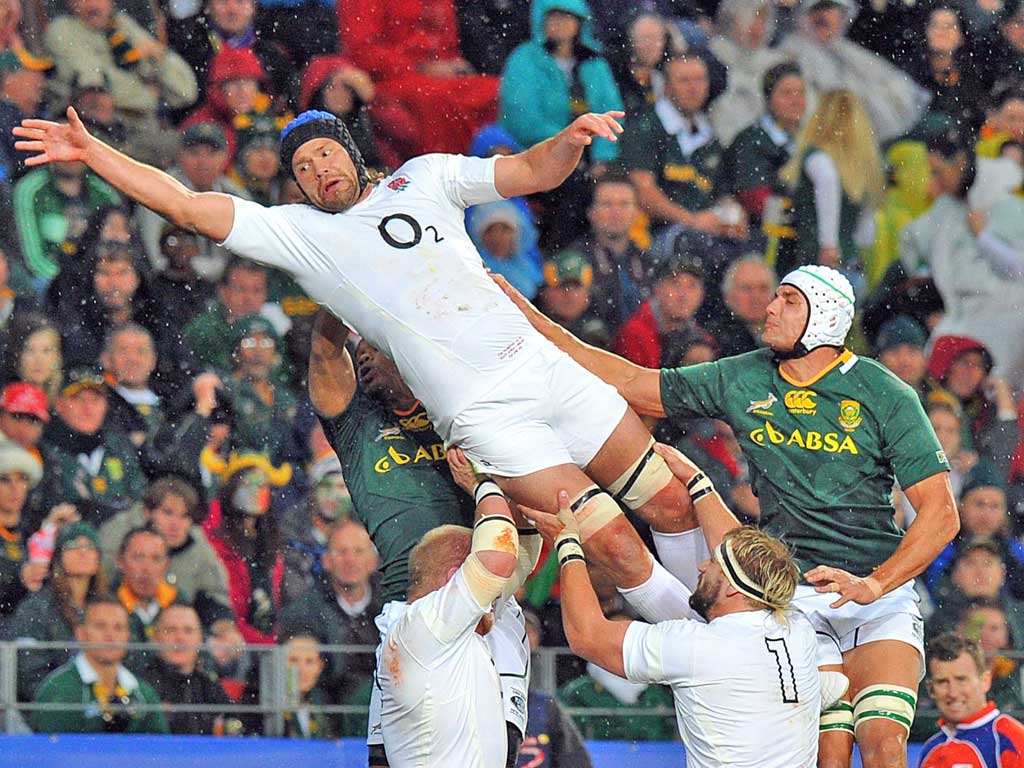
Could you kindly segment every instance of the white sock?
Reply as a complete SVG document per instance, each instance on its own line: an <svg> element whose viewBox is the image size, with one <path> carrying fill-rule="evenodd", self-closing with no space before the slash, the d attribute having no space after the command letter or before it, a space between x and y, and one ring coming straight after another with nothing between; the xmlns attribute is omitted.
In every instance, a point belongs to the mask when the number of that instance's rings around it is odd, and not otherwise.
<svg viewBox="0 0 1024 768"><path fill-rule="evenodd" d="M699 575L699 565L711 557L703 531L699 528L679 533L662 533L652 529L653 540L660 559L667 570L687 587L691 592L695 589Z"/></svg>
<svg viewBox="0 0 1024 768"><path fill-rule="evenodd" d="M682 619L699 618L692 610L689 604L690 590L665 569L659 562L653 560L653 572L647 581L635 587L617 589L623 597L639 614L642 618L651 623Z"/></svg>

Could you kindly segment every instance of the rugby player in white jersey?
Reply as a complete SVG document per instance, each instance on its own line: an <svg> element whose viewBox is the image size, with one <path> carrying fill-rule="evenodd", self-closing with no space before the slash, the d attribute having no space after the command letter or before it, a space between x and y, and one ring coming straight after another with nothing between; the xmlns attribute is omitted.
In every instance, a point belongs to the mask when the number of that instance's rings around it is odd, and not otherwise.
<svg viewBox="0 0 1024 768"><path fill-rule="evenodd" d="M630 681L669 685L673 691L678 727L687 751L687 764L696 768L812 768L817 763L818 723L822 693L817 664L817 637L808 619L790 607L800 572L786 547L780 541L753 527L736 527L708 538L714 544L711 558L700 566L700 576L694 593L666 573L657 569L653 578L636 590L625 590L625 597L650 623L609 621L603 615L588 575L576 521L569 510L568 495L561 492L557 523L546 513L527 512L544 532L563 525L554 542L560 565L562 615L566 635L573 652ZM699 516L702 500L722 506L705 475L698 472L689 484ZM828 694L837 698L846 689L844 685ZM732 518L727 510L720 520Z"/></svg>
<svg viewBox="0 0 1024 768"><path fill-rule="evenodd" d="M505 765L507 749L504 706L499 678L485 637L502 617L490 614L495 604L504 607L535 565L537 550L526 556L508 505L494 482L484 481L476 489L478 519L473 529L448 524L427 532L409 555L408 603L389 603L389 627L378 650L377 678L381 691L381 719L384 745L391 768L433 768L441 765L462 768L499 768Z"/></svg>
<svg viewBox="0 0 1024 768"><path fill-rule="evenodd" d="M649 579L654 561L615 500L635 510L657 531L679 533L696 527L688 495L653 449L650 434L615 389L583 370L536 332L506 296L490 281L463 225L466 206L555 188L577 167L585 147L597 140L616 140L622 113L584 114L557 135L517 155L484 159L436 154L411 159L385 179L372 178L343 123L328 112L304 112L282 131L281 160L292 172L309 203L268 208L223 194L191 192L165 173L134 161L90 135L71 107L66 124L29 118L15 129L18 149L34 153L25 164L81 161L128 196L176 224L218 241L238 254L290 273L308 294L395 362L404 380L423 403L439 435L448 445L458 445L519 504L552 512L558 490L568 490L592 559L616 566L624 588Z"/></svg>

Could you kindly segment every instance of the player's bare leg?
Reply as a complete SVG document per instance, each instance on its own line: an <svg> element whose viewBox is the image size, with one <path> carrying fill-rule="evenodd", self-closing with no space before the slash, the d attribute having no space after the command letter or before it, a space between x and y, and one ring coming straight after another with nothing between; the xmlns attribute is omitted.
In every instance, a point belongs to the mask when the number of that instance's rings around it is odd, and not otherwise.
<svg viewBox="0 0 1024 768"><path fill-rule="evenodd" d="M829 730L824 730L819 734L818 768L849 768L854 742L852 715L852 705L850 705L850 692L848 691L839 704L831 710L823 714L823 729L827 718ZM818 670L827 671L846 672L842 664L837 665L822 665Z"/></svg>
<svg viewBox="0 0 1024 768"><path fill-rule="evenodd" d="M850 696L855 708L856 738L864 768L906 768L908 735L914 707L905 700L910 696L916 698L921 666L920 652L911 645L897 640L883 640L866 644L844 654L843 670L851 680ZM820 742L818 768L848 768L851 759L852 741L846 737L844 753L840 734L825 734Z"/></svg>
<svg viewBox="0 0 1024 768"><path fill-rule="evenodd" d="M519 477L494 477L497 483L508 496L521 505L554 514L558 511L557 497L560 490L565 490L574 501L574 511L581 525L584 546L588 556L617 575L619 587L628 588L638 586L650 578L653 568L653 558L634 528L608 494L600 490L585 473L573 464L564 464Z"/></svg>

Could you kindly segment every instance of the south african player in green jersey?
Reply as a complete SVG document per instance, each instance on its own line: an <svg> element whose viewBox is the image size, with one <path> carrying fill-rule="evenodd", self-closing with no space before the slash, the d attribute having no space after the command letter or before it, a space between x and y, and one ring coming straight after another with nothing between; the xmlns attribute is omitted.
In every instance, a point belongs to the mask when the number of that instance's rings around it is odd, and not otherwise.
<svg viewBox="0 0 1024 768"><path fill-rule="evenodd" d="M585 367L616 387L638 413L661 418L712 417L730 424L749 462L752 485L760 501L762 527L791 544L805 576L793 603L810 617L819 638L819 661L823 668L845 671L851 682L847 700L822 715L818 766L849 766L855 735L866 767L906 766L906 741L916 705L916 692L923 668L922 625L912 581L954 537L960 526L948 477L949 465L914 392L878 363L856 356L844 347L854 314L854 293L844 275L824 266L802 266L784 277L767 311L762 350L699 365L667 370L646 369L580 342L544 316L499 279L501 285L538 330ZM705 531L654 537L662 562L685 582L708 541L721 535L701 523ZM897 481L918 515L905 533L896 525L891 495Z"/></svg>

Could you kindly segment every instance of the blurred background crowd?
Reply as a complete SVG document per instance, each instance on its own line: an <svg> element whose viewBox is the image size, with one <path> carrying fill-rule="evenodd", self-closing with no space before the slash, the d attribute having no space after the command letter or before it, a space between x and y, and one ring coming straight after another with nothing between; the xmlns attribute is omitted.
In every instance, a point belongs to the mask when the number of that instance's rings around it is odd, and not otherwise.
<svg viewBox="0 0 1024 768"><path fill-rule="evenodd" d="M190 189L223 191L270 205L303 202L276 149L280 128L301 109L326 109L344 118L369 165L387 172L420 153L510 154L547 139L587 111L625 110L620 142L596 140L566 184L551 193L471 207L465 224L485 263L579 337L649 367L695 364L755 349L778 276L799 264L824 263L846 272L859 296L853 351L879 359L918 393L951 464L963 527L959 536L917 582L929 635L953 629L980 640L993 668L995 701L1010 712L1023 707L1017 649L1024 647L1024 443L1024 1L992 0L533 0L0 0L0 587L0 638L25 642L130 641L183 644L165 652L19 650L17 690L22 702L66 700L68 686L91 686L92 714L41 710L24 719L35 729L258 733L261 720L207 713L139 715L129 702L228 704L258 700L258 666L240 644L283 644L296 681L295 709L286 716L289 735L316 739L365 731L364 718L324 716L317 705L366 703L373 655L322 653L320 644L376 645L377 554L353 512L346 481L307 399L305 380L314 305L288 277L245 261L129 202L79 163L27 168L9 131L25 117L56 117L72 104L93 133L132 156L166 169ZM759 516L743 457L724 423L650 424L659 440L677 445L707 471L734 510L749 521ZM671 695L568 660L557 665L558 701L573 708L670 707ZM556 564L546 560L522 595L537 647L561 645ZM601 717L575 718L588 739L674 739L673 717ZM625 612L612 587L595 575L608 615ZM914 514L895 488L899 523L909 526ZM564 720L551 702L540 705L549 728ZM95 677L99 667L117 670L116 686ZM928 735L935 722L921 716L914 736ZM445 463L428 451L413 462Z"/></svg>

